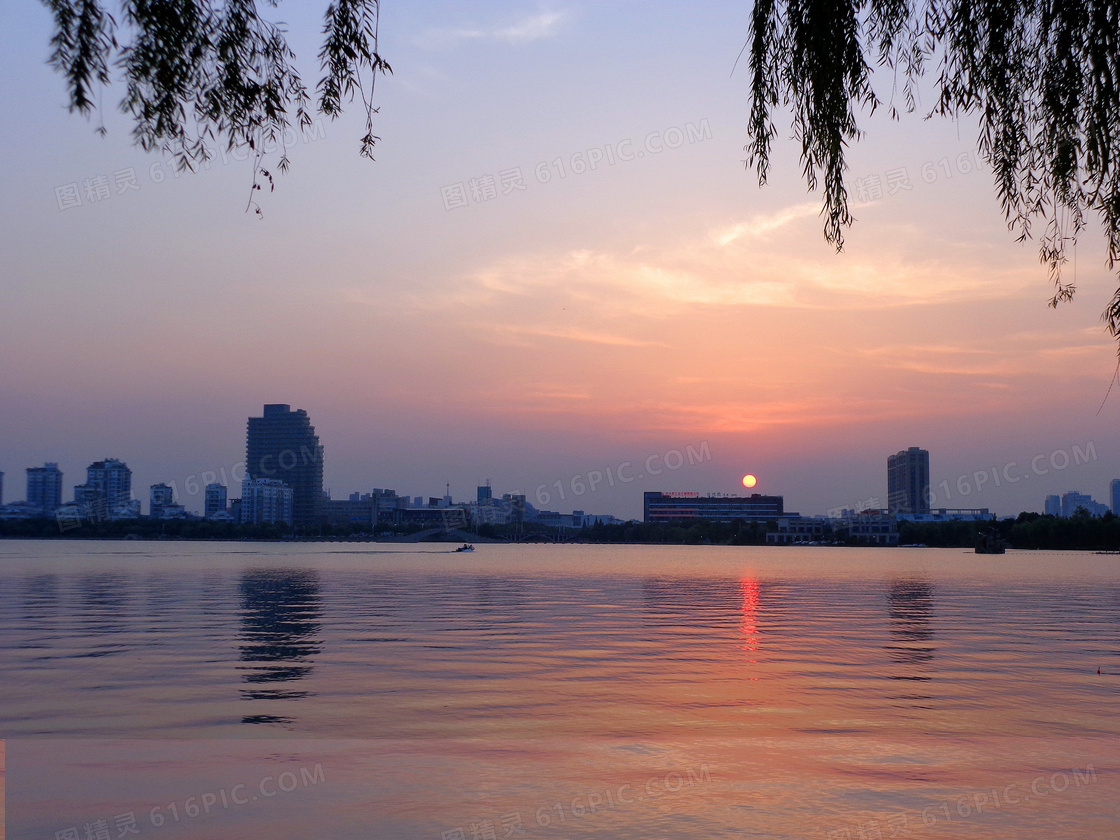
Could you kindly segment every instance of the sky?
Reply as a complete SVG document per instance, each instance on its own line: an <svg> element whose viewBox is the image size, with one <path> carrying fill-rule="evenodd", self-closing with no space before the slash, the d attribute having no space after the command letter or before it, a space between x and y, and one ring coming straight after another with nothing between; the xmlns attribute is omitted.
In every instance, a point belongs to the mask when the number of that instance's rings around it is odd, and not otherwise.
<svg viewBox="0 0 1120 840"><path fill-rule="evenodd" d="M770 182L763 188L744 163L749 96L743 49L750 3L385 2L380 20L381 53L394 70L376 86L375 162L359 157L360 108L291 139L291 168L248 214L252 163L219 152L208 169L176 177L173 161L133 146L118 87L106 89L94 120L67 113L64 81L47 66L51 18L39 1L7 0L0 13L0 459L5 502L24 498L24 468L55 460L65 473L65 499L93 460L118 457L132 467L134 495L146 504L148 484L172 483L189 510L203 507L196 485L233 476L244 455L246 418L277 402L307 410L325 448L325 484L336 498L387 486L403 494L469 499L489 479L496 493L521 492L541 508L640 517L643 490L737 493L747 472L801 514L886 505L886 456L913 445L929 449L935 507L1041 511L1045 495L1077 490L1108 503L1108 481L1120 476L1115 447L1120 390L1106 398L1118 359L1099 317L1117 285L1095 226L1083 235L1067 275L1080 289L1073 303L1048 309L1051 288L1034 243L1018 243L1005 226L989 168L976 152L974 123L862 115L863 138L849 150L848 184L856 220L839 255L824 239L820 194L807 192L786 116L779 114ZM287 2L270 14L286 24L305 80L314 83L323 3Z"/></svg>

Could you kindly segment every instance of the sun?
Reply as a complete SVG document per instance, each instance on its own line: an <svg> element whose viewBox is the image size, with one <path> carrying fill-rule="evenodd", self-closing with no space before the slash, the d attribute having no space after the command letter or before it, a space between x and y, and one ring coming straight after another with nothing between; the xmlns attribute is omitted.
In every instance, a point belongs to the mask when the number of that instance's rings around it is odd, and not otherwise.
<svg viewBox="0 0 1120 840"><path fill-rule="evenodd" d="M756 477L752 474L746 474L742 480L742 484L747 488L751 488L756 487L757 481Z"/></svg>

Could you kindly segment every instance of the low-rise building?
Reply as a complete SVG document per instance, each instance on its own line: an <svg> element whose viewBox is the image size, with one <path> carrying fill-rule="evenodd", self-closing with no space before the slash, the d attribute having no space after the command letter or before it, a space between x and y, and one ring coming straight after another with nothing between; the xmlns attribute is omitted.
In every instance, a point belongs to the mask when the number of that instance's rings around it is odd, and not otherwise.
<svg viewBox="0 0 1120 840"><path fill-rule="evenodd" d="M926 513L900 513L896 515L898 521L926 522L965 521L994 521L996 517L988 508L970 509L956 509L938 508Z"/></svg>
<svg viewBox="0 0 1120 840"><path fill-rule="evenodd" d="M293 524L293 490L281 480L264 478L254 479L246 478L242 483L242 494L240 502L240 522L247 524L278 523Z"/></svg>
<svg viewBox="0 0 1120 840"><path fill-rule="evenodd" d="M41 517L45 515L42 509L38 506L25 501L15 501L0 506L0 521L24 520Z"/></svg>
<svg viewBox="0 0 1120 840"><path fill-rule="evenodd" d="M844 515L833 520L833 529L836 539L850 543L870 545L898 545L899 539L896 517L887 510L877 509L870 509L861 511L844 511Z"/></svg>
<svg viewBox="0 0 1120 840"><path fill-rule="evenodd" d="M672 492L648 491L644 494L644 522L714 521L728 523L738 519L749 521L766 521L796 514L784 512L784 497L754 494L748 496L716 495L704 495L694 492Z"/></svg>
<svg viewBox="0 0 1120 840"><path fill-rule="evenodd" d="M216 519L219 513L223 514L227 512L227 488L223 485L219 483L211 483L206 485L204 493L204 514L207 519Z"/></svg>
<svg viewBox="0 0 1120 840"><path fill-rule="evenodd" d="M334 526L349 526L364 532L372 532L377 522L377 510L376 501L368 494L361 496L354 494L351 498L343 500L324 499L323 504L323 510L328 524Z"/></svg>
<svg viewBox="0 0 1120 840"><path fill-rule="evenodd" d="M782 517L777 520L777 528L766 533L766 544L781 545L803 544L826 541L832 539L833 525L831 520L826 517Z"/></svg>
<svg viewBox="0 0 1120 840"><path fill-rule="evenodd" d="M149 516L153 519L158 519L163 518L163 511L165 507L174 505L174 498L173 489L166 484L161 482L150 486L149 493L150 502L149 505Z"/></svg>

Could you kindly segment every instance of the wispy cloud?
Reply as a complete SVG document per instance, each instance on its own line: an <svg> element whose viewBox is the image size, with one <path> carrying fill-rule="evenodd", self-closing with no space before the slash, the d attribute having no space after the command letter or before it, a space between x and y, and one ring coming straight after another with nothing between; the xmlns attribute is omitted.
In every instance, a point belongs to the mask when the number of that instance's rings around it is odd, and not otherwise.
<svg viewBox="0 0 1120 840"><path fill-rule="evenodd" d="M442 45L460 41L480 40L501 42L518 45L546 39L555 36L560 30L568 15L567 10L549 10L543 9L535 13L526 15L511 22L487 26L432 29L425 33L424 40L431 45Z"/></svg>
<svg viewBox="0 0 1120 840"><path fill-rule="evenodd" d="M491 330L500 335L504 335L551 338L566 341L621 347L669 347L663 342L638 339L616 334L590 332L586 330L501 324L490 325Z"/></svg>
<svg viewBox="0 0 1120 840"><path fill-rule="evenodd" d="M564 11L543 11L525 18L511 25L498 29L493 36L497 39L517 44L540 40L551 37L557 32L566 15Z"/></svg>
<svg viewBox="0 0 1120 840"><path fill-rule="evenodd" d="M835 427L853 425L872 417L880 418L918 416L928 413L928 409L881 398L831 394L812 397L764 401L671 399L654 398L620 401L602 393L569 392L558 387L529 390L514 397L502 392L494 392L487 397L501 403L503 413L529 415L539 422L546 417L552 417L565 425L592 410L604 425L631 429L640 427L645 432L693 432L698 428L714 434L739 434L784 428Z"/></svg>
<svg viewBox="0 0 1120 840"><path fill-rule="evenodd" d="M1099 336L1070 342L1071 336L1058 333L1024 333L1012 335L981 334L955 344L905 344L860 348L850 351L880 367L931 375L973 378L986 387L1006 387L1006 381L1000 383L999 378L1034 377L1057 373L1066 378L1099 375L1099 367L1094 363L1113 349L1112 343L1101 330Z"/></svg>
<svg viewBox="0 0 1120 840"><path fill-rule="evenodd" d="M758 215L748 220L711 232L712 239L723 247L746 237L759 237L782 228L790 223L807 217L820 215L819 204L808 202L786 208L776 213L765 215Z"/></svg>
<svg viewBox="0 0 1120 840"><path fill-rule="evenodd" d="M815 206L800 203L775 213L685 236L677 241L653 246L644 245L625 251L582 249L559 253L546 251L510 256L474 271L460 288L456 305L482 308L517 299L546 298L593 305L599 313L654 318L679 318L683 307L765 307L825 311L868 311L915 305L942 304L957 299L970 302L1015 298L1034 278L1017 267L956 250L955 244L905 231L885 234L885 242L840 255L804 244L809 237L818 238Z"/></svg>

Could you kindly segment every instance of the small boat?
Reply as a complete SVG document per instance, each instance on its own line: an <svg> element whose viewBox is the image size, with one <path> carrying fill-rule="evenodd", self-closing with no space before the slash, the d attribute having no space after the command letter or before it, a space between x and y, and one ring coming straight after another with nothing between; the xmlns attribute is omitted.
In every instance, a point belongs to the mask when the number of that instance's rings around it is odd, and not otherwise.
<svg viewBox="0 0 1120 840"><path fill-rule="evenodd" d="M474 552L474 545L464 544L464 545L453 550L457 553L468 552Z"/></svg>
<svg viewBox="0 0 1120 840"><path fill-rule="evenodd" d="M975 549L975 553L980 554L1004 554L1008 545L1006 541L1002 539L994 529L989 529L978 534Z"/></svg>

